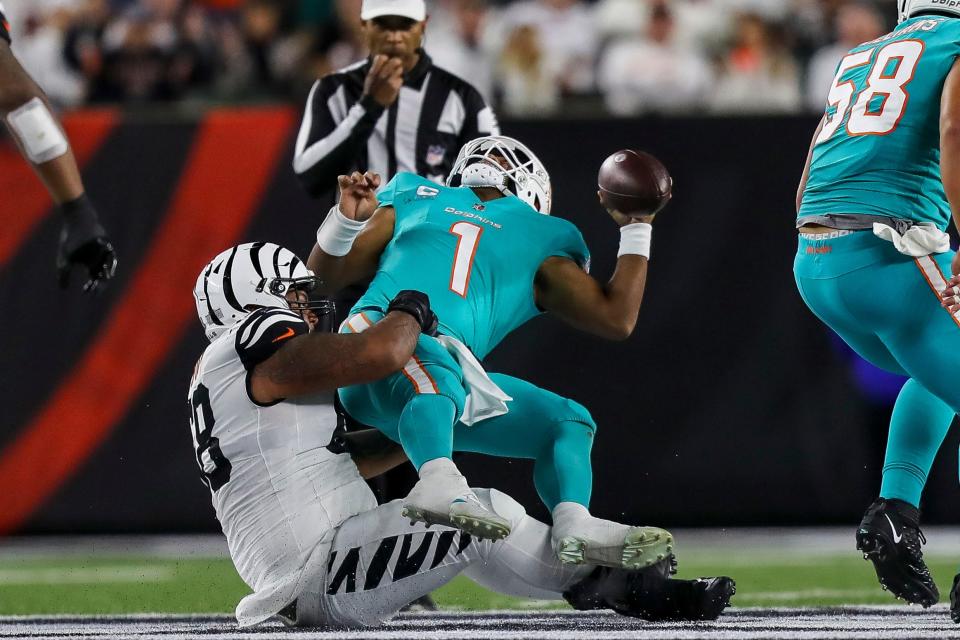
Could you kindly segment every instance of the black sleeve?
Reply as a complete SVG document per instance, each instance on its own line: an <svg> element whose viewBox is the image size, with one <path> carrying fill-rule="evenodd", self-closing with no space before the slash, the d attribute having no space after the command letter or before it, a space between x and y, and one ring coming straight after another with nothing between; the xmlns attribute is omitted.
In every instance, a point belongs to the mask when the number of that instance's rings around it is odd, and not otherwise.
<svg viewBox="0 0 960 640"><path fill-rule="evenodd" d="M336 188L336 176L349 172L361 156L365 145L385 109L372 98L367 95L347 110L345 117L338 118L331 110L328 104L331 99L337 100L336 93L343 90L343 85L333 76L327 76L314 84L307 101L303 120L297 140L293 165L295 172L308 192L315 197Z"/></svg>
<svg viewBox="0 0 960 640"><path fill-rule="evenodd" d="M236 350L240 359L249 374L256 366L270 357L290 339L309 332L309 326L300 316L290 311L276 308L263 308L253 312L242 322L236 333Z"/></svg>
<svg viewBox="0 0 960 640"><path fill-rule="evenodd" d="M5 40L9 44L11 44L11 39L9 29L10 29L9 24L2 10L2 5L0 5L0 40Z"/></svg>
<svg viewBox="0 0 960 640"><path fill-rule="evenodd" d="M500 135L500 129L494 111L485 101L479 92L471 85L467 84L464 88L462 95L466 112L466 116L461 134L461 145L478 137L494 135Z"/></svg>

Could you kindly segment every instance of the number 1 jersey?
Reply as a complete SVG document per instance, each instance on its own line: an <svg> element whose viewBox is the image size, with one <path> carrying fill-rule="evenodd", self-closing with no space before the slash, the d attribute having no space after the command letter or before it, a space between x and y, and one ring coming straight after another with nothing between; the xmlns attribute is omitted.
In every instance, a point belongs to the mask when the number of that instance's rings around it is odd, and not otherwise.
<svg viewBox="0 0 960 640"><path fill-rule="evenodd" d="M534 302L534 278L543 261L552 256L568 258L588 269L589 252L578 229L570 221L541 214L513 195L481 203L471 188L445 187L409 173L400 173L378 193L380 206L392 206L397 214L393 236L382 254L378 270L368 290L355 306L354 311L372 308L383 310L400 290L415 289L427 293L440 322L440 332L458 339L482 359L510 332L541 312Z"/></svg>
<svg viewBox="0 0 960 640"><path fill-rule="evenodd" d="M891 33L852 49L841 61L829 95L823 128L814 144L809 177L798 216L833 214L864 214L890 216L921 222L931 222L945 230L950 218L950 212L941 181L939 125L940 103L944 82L960 52L960 19L922 15L903 22Z"/></svg>

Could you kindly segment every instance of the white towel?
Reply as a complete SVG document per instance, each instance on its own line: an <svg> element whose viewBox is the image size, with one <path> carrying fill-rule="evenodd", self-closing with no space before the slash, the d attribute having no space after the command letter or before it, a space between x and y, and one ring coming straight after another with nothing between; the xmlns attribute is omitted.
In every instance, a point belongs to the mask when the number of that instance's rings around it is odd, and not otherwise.
<svg viewBox="0 0 960 640"><path fill-rule="evenodd" d="M873 223L873 234L882 239L893 243L897 250L902 254L913 257L921 257L936 253L944 253L950 250L949 241L949 235L941 230L931 223L920 223L912 226L901 235L893 227L880 223Z"/></svg>
<svg viewBox="0 0 960 640"><path fill-rule="evenodd" d="M460 421L469 426L486 419L506 414L509 410L506 403L513 400L491 380L480 363L466 345L456 339L449 336L441 335L436 338L454 357L459 363L463 373L464 385L467 392L464 411Z"/></svg>

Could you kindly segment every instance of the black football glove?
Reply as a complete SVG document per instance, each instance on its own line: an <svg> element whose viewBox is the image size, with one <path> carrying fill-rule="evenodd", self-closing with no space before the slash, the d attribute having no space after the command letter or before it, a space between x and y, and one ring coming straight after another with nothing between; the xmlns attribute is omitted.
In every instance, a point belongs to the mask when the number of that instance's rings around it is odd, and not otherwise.
<svg viewBox="0 0 960 640"><path fill-rule="evenodd" d="M89 280L83 285L83 292L91 292L96 290L102 281L112 278L116 269L117 260L115 251L101 224L95 211L87 196L83 195L79 198L62 205L61 210L64 217L64 224L61 231L56 261L60 287L68 288L72 267L81 266L87 268Z"/></svg>
<svg viewBox="0 0 960 640"><path fill-rule="evenodd" d="M415 318L420 326L423 334L433 336L437 334L438 321L437 317L431 309L428 296L421 292L413 290L403 290L398 293L387 308L387 313L394 311L401 311L409 314Z"/></svg>

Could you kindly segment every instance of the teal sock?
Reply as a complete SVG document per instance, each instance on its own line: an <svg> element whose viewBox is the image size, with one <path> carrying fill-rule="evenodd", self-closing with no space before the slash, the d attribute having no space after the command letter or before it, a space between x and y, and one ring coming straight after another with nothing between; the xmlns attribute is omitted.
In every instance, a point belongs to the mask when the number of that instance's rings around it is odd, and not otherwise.
<svg viewBox="0 0 960 640"><path fill-rule="evenodd" d="M552 445L553 464L557 480L557 502L573 502L589 507L592 490L592 469L590 457L595 429L592 425L577 421L562 421L555 424L556 436ZM546 504L551 510L557 504Z"/></svg>
<svg viewBox="0 0 960 640"><path fill-rule="evenodd" d="M541 455L536 458L534 468L534 485L541 500L550 512L561 500L556 468L553 457L553 447L549 446Z"/></svg>
<svg viewBox="0 0 960 640"><path fill-rule="evenodd" d="M410 460L418 470L425 462L437 458L452 458L453 431L456 414L456 404L444 395L416 395L406 406L400 417L398 430L401 444Z"/></svg>
<svg viewBox="0 0 960 640"><path fill-rule="evenodd" d="M921 495L934 459L949 429L955 414L952 408L913 379L909 379L902 388L896 402L891 419L881 487L880 497L900 499L918 508Z"/></svg>

